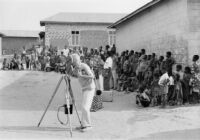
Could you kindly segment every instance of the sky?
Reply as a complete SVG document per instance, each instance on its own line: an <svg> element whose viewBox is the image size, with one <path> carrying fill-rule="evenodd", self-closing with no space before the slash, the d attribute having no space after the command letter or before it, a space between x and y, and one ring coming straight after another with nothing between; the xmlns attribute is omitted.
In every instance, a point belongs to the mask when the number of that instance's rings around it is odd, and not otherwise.
<svg viewBox="0 0 200 140"><path fill-rule="evenodd" d="M43 29L45 28L40 26L40 20L42 20L46 18L56 14L60 12L84 12L91 13L89 12L100 13L130 13L139 8L145 4L151 1L152 0L0 0L0 30L45 30Z"/></svg>

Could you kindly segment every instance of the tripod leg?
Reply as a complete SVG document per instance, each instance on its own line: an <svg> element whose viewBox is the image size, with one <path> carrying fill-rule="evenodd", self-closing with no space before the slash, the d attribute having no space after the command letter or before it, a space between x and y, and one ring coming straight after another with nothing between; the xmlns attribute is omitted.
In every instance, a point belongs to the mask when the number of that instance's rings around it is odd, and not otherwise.
<svg viewBox="0 0 200 140"><path fill-rule="evenodd" d="M70 116L70 104L68 104L67 107L68 111L68 115L67 115L69 123L70 130L70 134L72 138L72 129Z"/></svg>
<svg viewBox="0 0 200 140"><path fill-rule="evenodd" d="M48 109L54 97L55 96L58 89L63 79L63 77L61 77L59 81L53 94L44 112L38 124L38 128L39 127Z"/></svg>
<svg viewBox="0 0 200 140"><path fill-rule="evenodd" d="M71 138L72 136L72 128L71 124L70 111L70 101L69 88L69 84L68 86L67 82L65 78L64 79L66 82L66 98L65 96L66 100L66 103L68 112L67 116L69 124L70 132Z"/></svg>
<svg viewBox="0 0 200 140"><path fill-rule="evenodd" d="M71 86L70 79L66 79L65 77L66 84L70 85L69 86L69 89L70 95L73 95L73 92ZM76 105L73 101L73 104L75 108L78 119L81 126L82 126L82 124L77 110Z"/></svg>

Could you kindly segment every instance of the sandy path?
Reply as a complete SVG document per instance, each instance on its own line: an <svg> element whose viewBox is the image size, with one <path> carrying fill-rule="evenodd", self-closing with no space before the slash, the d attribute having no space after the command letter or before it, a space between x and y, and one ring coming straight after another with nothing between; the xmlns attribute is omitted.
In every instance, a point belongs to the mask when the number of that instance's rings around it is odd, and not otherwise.
<svg viewBox="0 0 200 140"><path fill-rule="evenodd" d="M27 71L23 71L15 73L17 72L15 71L8 71L10 72L6 71L0 71L0 89L1 89L9 85L14 82L21 77L27 73L29 72Z"/></svg>
<svg viewBox="0 0 200 140"><path fill-rule="evenodd" d="M92 118L94 125L94 129L86 133L81 133L77 131L74 131L73 136L74 139L134 139L138 140L155 139L170 139L174 138L179 139L196 139L200 138L199 132L200 128L200 110L199 106L193 106L174 108L163 109L155 108L139 108L135 105L134 94L125 95L121 93L116 93L113 103L104 103L104 108L98 112L92 113ZM64 139L70 136L67 127L60 125L57 120L56 115L57 107L64 103L63 94L64 90L63 83L61 86L53 102L42 123L40 128L36 127L41 116L45 108L60 77L60 75L53 73L31 72L26 73L20 72L16 72L11 76L16 80L11 82L9 80L0 90L0 138L3 139L26 139L27 137L31 139ZM77 80L73 79L72 82L74 94L78 105L78 110L80 107L81 95L79 90L79 86ZM77 116L73 113L72 118L72 127L78 126ZM10 71L8 72L3 72L5 76L9 75ZM61 116L65 119L64 115Z"/></svg>

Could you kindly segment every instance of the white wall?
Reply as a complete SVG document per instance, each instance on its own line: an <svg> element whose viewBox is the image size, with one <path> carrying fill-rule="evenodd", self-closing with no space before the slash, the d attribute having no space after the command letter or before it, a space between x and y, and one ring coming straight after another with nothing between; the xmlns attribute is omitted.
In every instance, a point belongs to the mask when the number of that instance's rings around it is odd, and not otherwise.
<svg viewBox="0 0 200 140"><path fill-rule="evenodd" d="M188 0L188 23L189 21L188 33L189 51L190 60L191 60L193 55L196 54L200 55L200 0Z"/></svg>
<svg viewBox="0 0 200 140"><path fill-rule="evenodd" d="M117 28L116 43L119 51L122 51L126 49L132 49L138 51L143 48L147 49L147 53L155 52L160 55L165 55L166 51L172 51L177 61L183 63L187 63L188 59L187 48L188 50L188 45L187 34L188 30L187 9L187 0L166 0L154 6L150 9L148 9L139 15L127 22L121 25Z"/></svg>

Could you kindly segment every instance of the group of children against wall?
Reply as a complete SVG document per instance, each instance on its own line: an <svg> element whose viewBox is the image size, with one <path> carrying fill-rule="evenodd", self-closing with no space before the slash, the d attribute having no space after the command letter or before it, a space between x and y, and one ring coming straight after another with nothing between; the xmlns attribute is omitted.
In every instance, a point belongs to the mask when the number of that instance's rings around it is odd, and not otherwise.
<svg viewBox="0 0 200 140"><path fill-rule="evenodd" d="M122 52L121 56L118 57L118 65L117 69L118 75L118 91L125 91L126 93L130 92L137 91L136 99L136 103L144 107L153 106L158 106L165 107L166 105L175 106L173 105L195 104L200 103L200 78L198 60L199 62L199 55L194 55L193 59L193 63L191 67L187 66L183 68L183 65L179 64L175 64L175 61L172 56L171 52L166 52L166 57L164 60L164 56L160 56L158 60L156 57L156 54L146 55L145 49L142 49L141 52L128 51Z"/></svg>

